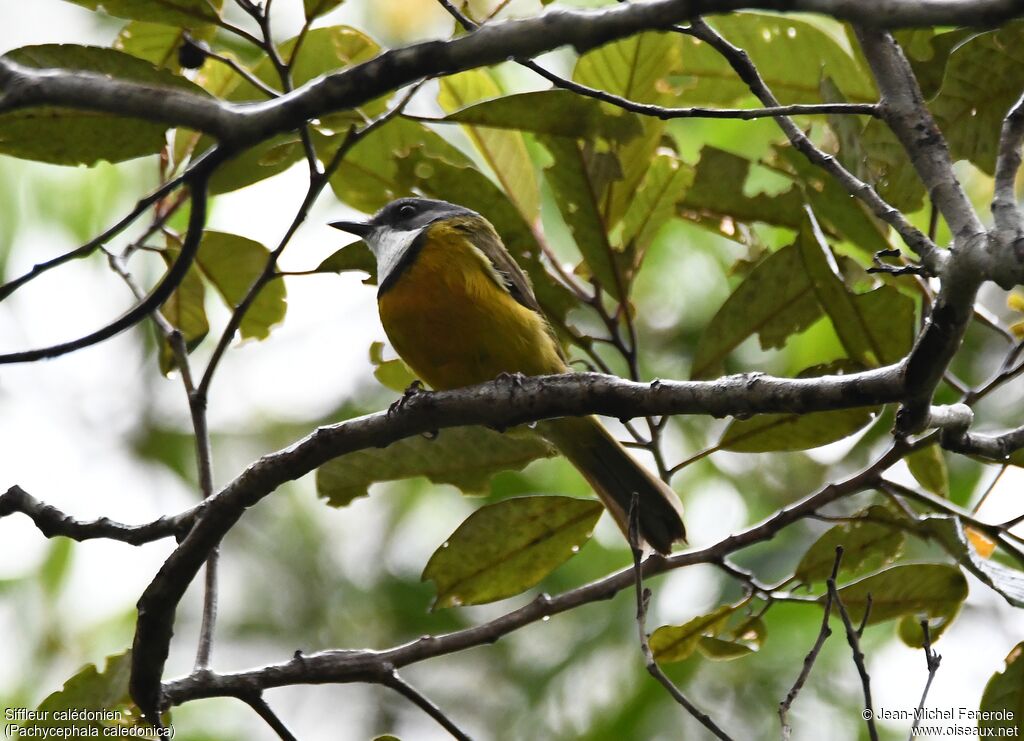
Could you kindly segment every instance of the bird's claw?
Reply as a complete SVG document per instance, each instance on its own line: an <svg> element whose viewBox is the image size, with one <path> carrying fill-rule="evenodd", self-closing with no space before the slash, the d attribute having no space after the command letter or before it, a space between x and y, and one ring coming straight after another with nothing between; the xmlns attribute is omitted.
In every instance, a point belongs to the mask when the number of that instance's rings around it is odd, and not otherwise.
<svg viewBox="0 0 1024 741"><path fill-rule="evenodd" d="M414 397L424 392L424 385L418 378L410 384L399 398L389 406L387 413L388 417L402 410L409 401Z"/></svg>
<svg viewBox="0 0 1024 741"><path fill-rule="evenodd" d="M499 382L508 383L517 388L522 388L527 377L521 372L502 372L497 375L496 380Z"/></svg>

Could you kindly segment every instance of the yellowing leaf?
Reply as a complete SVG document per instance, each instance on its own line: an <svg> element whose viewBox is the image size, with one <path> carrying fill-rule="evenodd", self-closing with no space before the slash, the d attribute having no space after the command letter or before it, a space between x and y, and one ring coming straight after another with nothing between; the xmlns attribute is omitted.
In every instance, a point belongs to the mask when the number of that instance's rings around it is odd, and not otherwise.
<svg viewBox="0 0 1024 741"><path fill-rule="evenodd" d="M995 541L972 527L966 526L964 529L966 537L971 545L981 558L987 559L991 557L996 545Z"/></svg>
<svg viewBox="0 0 1024 741"><path fill-rule="evenodd" d="M650 637L650 647L657 663L672 663L685 660L696 650L702 638L706 636L715 636L723 627L733 613L738 609L738 605L723 605L708 614L695 617L683 625L659 627Z"/></svg>
<svg viewBox="0 0 1024 741"><path fill-rule="evenodd" d="M466 519L432 556L424 570L422 579L435 582L437 593L433 608L487 603L515 595L534 585L577 552L588 539L604 508L599 502L562 496L530 496L505 500L482 508Z"/></svg>

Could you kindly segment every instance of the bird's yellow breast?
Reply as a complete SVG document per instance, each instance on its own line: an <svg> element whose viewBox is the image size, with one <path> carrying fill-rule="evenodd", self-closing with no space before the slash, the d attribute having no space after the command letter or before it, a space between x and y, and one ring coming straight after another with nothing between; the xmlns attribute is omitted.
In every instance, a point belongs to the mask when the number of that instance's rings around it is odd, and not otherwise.
<svg viewBox="0 0 1024 741"><path fill-rule="evenodd" d="M442 221L430 226L422 244L412 260L377 297L382 324L397 353L426 384L438 391L489 381L502 373L519 372L528 375L565 372L566 367L541 315L517 302L495 279L488 258L470 242L466 233Z"/></svg>

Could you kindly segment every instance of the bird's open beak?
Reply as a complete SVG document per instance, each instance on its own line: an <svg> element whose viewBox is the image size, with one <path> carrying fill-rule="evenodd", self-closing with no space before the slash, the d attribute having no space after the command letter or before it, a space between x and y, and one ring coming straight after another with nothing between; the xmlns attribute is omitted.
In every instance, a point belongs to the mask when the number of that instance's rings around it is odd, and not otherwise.
<svg viewBox="0 0 1024 741"><path fill-rule="evenodd" d="M371 224L363 222L337 221L329 223L330 226L362 238L366 237L375 229Z"/></svg>

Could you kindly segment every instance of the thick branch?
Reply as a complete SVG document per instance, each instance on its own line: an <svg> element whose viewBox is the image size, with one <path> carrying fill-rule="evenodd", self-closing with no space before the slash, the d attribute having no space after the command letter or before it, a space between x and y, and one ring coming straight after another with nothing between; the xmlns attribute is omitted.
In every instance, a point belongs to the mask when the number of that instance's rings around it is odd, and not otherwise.
<svg viewBox="0 0 1024 741"><path fill-rule="evenodd" d="M787 12L817 12L852 21L889 26L972 25L994 24L1023 13L1020 0L882 0L868 4L855 0L767 0L758 3L739 0L656 0L593 10L553 10L535 18L489 24L472 33L449 41L432 41L392 50L345 71L324 76L272 101L236 105L185 91L112 79L97 73L31 68L0 57L0 112L31 106L54 105L125 115L203 131L221 140L247 146L274 135L299 128L305 121L336 111L352 108L419 79L499 63L510 58L529 58L567 44L581 52L642 31L660 29L707 14L757 8Z"/></svg>
<svg viewBox="0 0 1024 741"><path fill-rule="evenodd" d="M906 150L918 174L928 190L932 201L942 214L958 243L970 241L974 236L985 231L954 173L949 149L925 103L919 86L907 59L890 34L873 28L858 27L856 33L873 73L881 95L882 115Z"/></svg>
<svg viewBox="0 0 1024 741"><path fill-rule="evenodd" d="M1024 237L1024 217L1017 202L1015 183L1021 164L1021 145L1024 138L1024 95L1022 95L1008 113L1002 126L995 171L994 194L991 208L997 230L1004 233L1002 239L1013 242Z"/></svg>
<svg viewBox="0 0 1024 741"><path fill-rule="evenodd" d="M960 344L972 315L977 291L983 281L992 277L986 232L954 173L949 150L926 105L910 65L891 35L871 28L856 28L859 40L873 72L882 97L883 116L903 145L934 203L949 225L954 235L953 249L941 272L942 285L924 330L920 335L907 361L907 385L911 394L900 413L897 426L901 433L917 432L926 426L931 398Z"/></svg>

